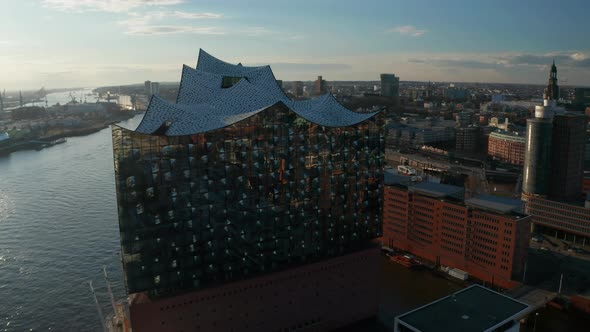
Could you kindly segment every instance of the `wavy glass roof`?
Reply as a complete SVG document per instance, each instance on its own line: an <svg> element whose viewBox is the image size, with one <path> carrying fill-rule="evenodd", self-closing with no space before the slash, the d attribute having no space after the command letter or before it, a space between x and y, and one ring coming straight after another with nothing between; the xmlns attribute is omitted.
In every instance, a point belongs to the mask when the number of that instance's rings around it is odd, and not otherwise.
<svg viewBox="0 0 590 332"><path fill-rule="evenodd" d="M331 127L338 127L354 125L369 119L379 112L359 113L349 110L343 106L329 93L314 99L299 101L294 101L288 98L277 83L270 66L251 67L226 63L200 50L196 70L184 65L176 104L153 96L142 121L135 131L146 134L153 134L165 125L169 125L164 135L173 136L188 135L206 132L222 128L247 118L278 104L282 104L300 116L319 125ZM228 88L222 88L223 77L240 77L239 82Z"/></svg>

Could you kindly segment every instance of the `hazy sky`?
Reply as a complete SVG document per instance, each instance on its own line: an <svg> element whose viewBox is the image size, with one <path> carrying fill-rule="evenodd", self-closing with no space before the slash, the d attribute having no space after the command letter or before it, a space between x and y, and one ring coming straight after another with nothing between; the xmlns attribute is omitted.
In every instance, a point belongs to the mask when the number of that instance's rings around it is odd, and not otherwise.
<svg viewBox="0 0 590 332"><path fill-rule="evenodd" d="M491 1L467 0L288 0L219 0L211 1L167 0L0 0L0 87L10 90L138 83L144 81L179 81L182 64L195 65L199 47L226 61L248 64L270 64L279 80L311 80L322 74L326 80L377 80L380 72L396 73L403 80L463 81L534 83L544 84L548 76L548 66L556 59L562 85L590 85L590 19L590 0L495 0Z"/></svg>

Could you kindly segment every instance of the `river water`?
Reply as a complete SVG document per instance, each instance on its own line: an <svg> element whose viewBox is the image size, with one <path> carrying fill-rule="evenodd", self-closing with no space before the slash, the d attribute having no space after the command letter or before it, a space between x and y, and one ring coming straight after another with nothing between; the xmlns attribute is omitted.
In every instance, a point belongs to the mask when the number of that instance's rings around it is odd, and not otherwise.
<svg viewBox="0 0 590 332"><path fill-rule="evenodd" d="M109 304L105 284L101 276L101 266L106 264L117 297L123 297L123 292L119 247L111 137L109 128L85 137L69 138L67 142L41 151L20 151L0 158L0 331L50 330L63 331L92 331L100 328L97 312L87 282L93 279L101 304ZM141 119L140 115L122 123L126 127L135 128Z"/></svg>
<svg viewBox="0 0 590 332"><path fill-rule="evenodd" d="M109 312L109 300L101 273L102 266L106 265L117 298L124 298L119 250L119 239L110 128L87 136L71 138L65 143L38 151L22 151L0 158L0 331L99 331L101 327L96 308L87 283L91 279L104 312ZM382 302L380 316L390 326L395 316L457 290L460 286L426 272L409 271L384 259L381 280ZM135 128L141 119L141 115L121 123L124 127ZM372 327L365 325L359 328L364 331L377 331Z"/></svg>

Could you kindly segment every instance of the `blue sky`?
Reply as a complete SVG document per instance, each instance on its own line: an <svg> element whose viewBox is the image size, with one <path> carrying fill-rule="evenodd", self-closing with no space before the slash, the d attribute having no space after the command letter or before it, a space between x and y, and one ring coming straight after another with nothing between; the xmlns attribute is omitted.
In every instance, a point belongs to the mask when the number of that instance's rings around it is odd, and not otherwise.
<svg viewBox="0 0 590 332"><path fill-rule="evenodd" d="M506 1L428 0L401 1L395 0L291 0L287 1L237 0L198 1L180 0L10 0L2 3L2 17L0 24L0 88L15 89L49 88L137 83L145 80L162 81L179 81L182 64L195 65L199 47L226 61L248 64L271 64L278 79L289 80L312 80L320 74L328 80L377 80L380 72L392 72L406 80L505 82L544 84L550 63L555 57L563 84L590 85L590 22L587 18L590 2L582 0L547 1L543 0Z"/></svg>

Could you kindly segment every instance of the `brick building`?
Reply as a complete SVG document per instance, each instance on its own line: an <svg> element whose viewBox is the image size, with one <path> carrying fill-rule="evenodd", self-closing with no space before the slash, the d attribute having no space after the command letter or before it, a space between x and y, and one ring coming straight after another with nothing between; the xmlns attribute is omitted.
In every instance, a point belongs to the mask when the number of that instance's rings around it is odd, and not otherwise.
<svg viewBox="0 0 590 332"><path fill-rule="evenodd" d="M488 144L488 155L496 159L515 165L524 165L524 159L526 142L526 138L509 132L494 132L489 135Z"/></svg>
<svg viewBox="0 0 590 332"><path fill-rule="evenodd" d="M486 196L463 200L463 188L433 183L422 183L410 187L386 180L384 192L384 224L383 241L384 245L407 251L436 264L464 270L477 279L507 288L515 284L513 280L521 277L528 252L528 242L530 238L530 217L517 211L522 207L517 200Z"/></svg>

